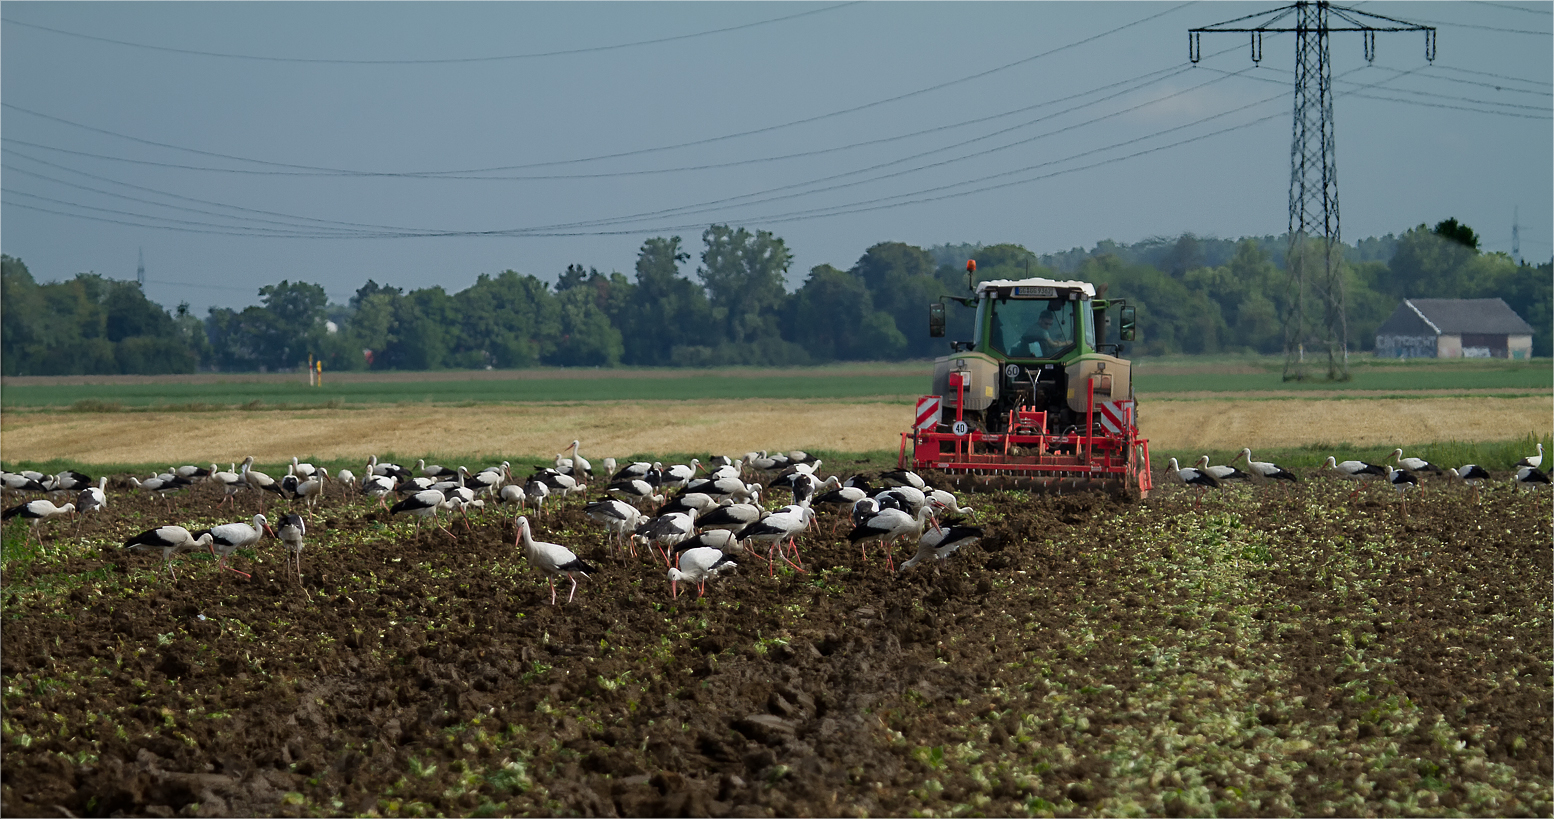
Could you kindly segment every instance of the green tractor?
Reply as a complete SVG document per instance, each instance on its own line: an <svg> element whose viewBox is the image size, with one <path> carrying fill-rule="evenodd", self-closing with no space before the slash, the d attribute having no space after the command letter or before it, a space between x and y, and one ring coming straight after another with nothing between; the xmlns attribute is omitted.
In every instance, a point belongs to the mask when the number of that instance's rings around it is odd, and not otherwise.
<svg viewBox="0 0 1554 819"><path fill-rule="evenodd" d="M1110 479L1138 485L1141 494L1149 490L1147 441L1139 437L1130 363L1120 355L1134 335L1135 310L1122 299L1106 300L1089 282L1031 278L977 282L972 298L946 297L929 305L930 336L945 336L947 300L976 309L972 339L951 342L952 354L936 359L931 394L919 400L915 428L903 437L902 464L907 465L906 437L913 439L912 467L955 474L1017 476L1045 485ZM1117 342L1106 342L1113 307L1117 307Z"/></svg>

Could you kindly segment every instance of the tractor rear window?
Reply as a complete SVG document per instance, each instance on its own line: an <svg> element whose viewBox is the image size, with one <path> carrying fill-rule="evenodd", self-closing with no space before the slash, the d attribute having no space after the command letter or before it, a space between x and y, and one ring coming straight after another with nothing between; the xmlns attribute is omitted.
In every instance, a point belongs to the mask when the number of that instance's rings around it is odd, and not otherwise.
<svg viewBox="0 0 1554 819"><path fill-rule="evenodd" d="M1075 339L1071 308L1067 299L1049 300L1018 299L990 300L993 313L990 331L990 342L995 350L1014 358L1054 358L1073 347Z"/></svg>

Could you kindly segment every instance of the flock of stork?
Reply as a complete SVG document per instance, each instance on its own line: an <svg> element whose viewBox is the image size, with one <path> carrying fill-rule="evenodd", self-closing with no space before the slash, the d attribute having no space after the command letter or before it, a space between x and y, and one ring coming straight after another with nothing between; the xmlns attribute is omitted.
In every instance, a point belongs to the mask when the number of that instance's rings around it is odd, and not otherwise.
<svg viewBox="0 0 1554 819"><path fill-rule="evenodd" d="M816 523L816 509L845 506L853 526L846 537L861 548L865 561L871 542L884 550L887 566L893 570L896 544L915 544L918 551L899 568L905 570L931 557L940 561L982 536L982 530L957 518L939 521L939 514L970 514L952 493L928 487L920 476L905 470L885 472L874 487L863 476L819 478L815 473L821 462L802 452L770 455L754 451L737 460L719 456L706 465L693 458L689 464L630 463L618 469L614 458L604 458L605 496L588 503L586 493L594 469L574 441L570 451L522 480L515 480L509 461L475 472L417 462L415 470L370 458L360 479L344 468L333 475L293 458L286 475L277 480L253 468L253 457L226 470L185 466L145 479L129 479L138 490L167 496L202 483L223 487L218 509L247 489L256 494L261 511L250 521L192 530L178 525L161 525L124 541L125 550L160 553L163 567L176 582L172 560L181 553L206 550L218 558L218 568L249 576L227 564L229 555L270 535L288 547L288 574L294 559L298 585L306 525L301 515L288 511L273 529L263 511L269 496L313 505L331 483L374 499L391 514L432 519L437 529L454 540L453 515L462 516L468 529L470 509L483 509L488 501L517 509L515 546L521 547L529 563L549 579L552 605L557 603L556 578L572 580L567 603L575 597L578 577L596 570L564 545L537 540L525 512L544 515L546 502L584 495L583 513L604 527L607 544L636 558L639 546L666 566L671 595L678 596L681 582L695 584L701 597L708 581L748 557L765 561L770 575L778 560L804 572L798 537ZM2 472L8 490L44 493L79 492L77 502L58 505L41 498L8 509L3 516L27 519L42 546L37 524L61 515L107 509L106 481L67 471L58 475ZM794 503L770 510L761 501L774 489L791 493Z"/></svg>
<svg viewBox="0 0 1554 819"><path fill-rule="evenodd" d="M602 474L610 476L602 498L589 502L585 496L595 471L573 440L570 450L519 482L509 461L474 472L418 462L415 469L369 459L362 478L343 468L334 475L292 458L286 474L278 480L254 469L252 456L223 470L186 465L146 479L129 478L139 490L166 496L201 483L222 487L221 508L246 489L257 494L261 511L250 521L191 530L179 525L161 525L126 540L123 549L161 553L162 565L176 582L172 558L190 551L208 551L218 558L218 568L251 577L226 563L234 551L257 544L266 535L280 540L287 549L289 575L294 566L299 586L306 525L300 514L285 512L273 529L263 511L268 495L313 506L331 482L374 499L390 513L432 519L440 532L457 539L439 513L460 514L469 529L469 509L482 509L488 500L517 509L515 546L521 547L529 563L549 579L552 605L557 602L556 579L564 576L573 582L566 602L575 598L578 578L596 570L564 545L537 540L524 511L544 515L546 502L584 495L583 513L604 527L607 543L635 558L639 546L667 566L671 595L678 596L680 582L695 584L701 597L708 581L746 557L765 561L770 575L779 559L801 573L804 569L797 539L816 522L817 508L845 508L852 527L847 536L868 560L869 543L882 548L889 569L906 570L929 558L942 560L983 535L982 529L939 514L971 514L952 493L932 487L910 470L879 474L877 487L862 476L821 478L815 473L821 462L802 452L771 455L754 451L737 460L721 456L688 464L630 463L618 469L614 458L604 458ZM69 471L53 475L0 472L6 490L45 494L76 493L76 502L59 505L43 497L4 510L3 519L24 518L42 546L37 525L56 516L105 511L107 480ZM1402 493L1419 484L1419 474L1433 474L1473 486L1491 478L1487 470L1474 464L1444 469L1395 449L1388 464L1327 458L1324 471L1355 481L1384 480ZM1273 463L1255 460L1245 448L1231 464L1244 460L1247 468L1210 464L1207 454L1186 469L1171 457L1170 473L1182 483L1205 490L1239 480L1299 480L1295 474ZM1521 459L1510 479L1518 485L1549 484L1540 443L1536 455ZM762 500L775 489L791 493L794 503L768 510ZM916 544L917 552L896 569L893 556L896 544Z"/></svg>
<svg viewBox="0 0 1554 819"><path fill-rule="evenodd" d="M1328 456L1323 468L1338 477L1361 482L1384 480L1397 490L1406 510L1406 490L1418 487L1420 474L1433 475L1461 482L1473 488L1476 500L1479 484L1492 478L1488 470L1476 463L1444 468L1415 457L1404 457L1404 451L1400 447L1391 453L1391 463L1375 464L1360 460L1337 461L1335 456ZM1170 473L1183 483L1204 490L1223 486L1225 481L1259 479L1298 481L1295 474L1273 463L1253 460L1251 450L1245 447L1232 462L1246 461L1248 469L1244 471L1232 465L1211 466L1207 455L1202 455L1193 467L1182 468L1175 457L1169 460ZM1543 446L1537 443L1537 454L1523 458L1514 467L1510 480L1518 487L1550 484L1550 475L1540 470L1543 459ZM1351 499L1362 489L1363 485L1350 494Z"/></svg>

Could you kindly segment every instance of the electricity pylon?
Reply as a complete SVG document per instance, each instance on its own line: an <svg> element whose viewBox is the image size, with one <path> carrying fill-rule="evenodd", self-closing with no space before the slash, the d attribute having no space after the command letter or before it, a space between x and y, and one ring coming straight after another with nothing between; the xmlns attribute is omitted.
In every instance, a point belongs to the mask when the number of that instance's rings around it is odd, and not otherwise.
<svg viewBox="0 0 1554 819"><path fill-rule="evenodd" d="M1288 32L1296 33L1294 102L1287 257L1287 302L1284 323L1285 381L1306 379L1304 354L1307 347L1326 350L1330 380L1348 380L1347 322L1341 260L1339 214L1334 133L1332 77L1328 34L1337 31L1362 31L1365 59L1374 61L1376 31L1425 31L1427 61L1435 58L1435 28L1341 7L1322 0L1294 4L1189 31L1189 58L1195 64L1201 59L1201 33L1250 32L1253 63L1261 62L1263 33ZM1308 298L1322 313L1319 325L1308 316ZM1320 269L1312 257L1321 252Z"/></svg>

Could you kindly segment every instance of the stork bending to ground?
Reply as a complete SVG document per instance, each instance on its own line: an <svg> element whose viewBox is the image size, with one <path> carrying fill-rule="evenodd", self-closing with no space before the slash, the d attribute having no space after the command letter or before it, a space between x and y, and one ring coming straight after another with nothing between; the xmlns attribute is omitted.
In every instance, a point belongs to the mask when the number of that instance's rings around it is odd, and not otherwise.
<svg viewBox="0 0 1554 819"><path fill-rule="evenodd" d="M678 598L678 582L684 580L697 585L699 599L704 595L706 582L723 571L738 566L732 556L726 554L718 548L704 547L697 547L678 553L678 568L671 567L667 573L671 584L672 597Z"/></svg>
<svg viewBox="0 0 1554 819"><path fill-rule="evenodd" d="M269 527L266 517L262 514L256 514L252 520L252 524L242 523L233 523L197 530L191 533L196 539L209 534L211 541L209 547L212 554L218 557L218 568L223 568L251 579L250 574L238 570L227 565L227 559L235 550L256 544L264 535L274 536L274 531Z"/></svg>
<svg viewBox="0 0 1554 819"><path fill-rule="evenodd" d="M196 538L183 526L165 525L143 532L126 541L121 548L133 551L160 551L163 565L176 583L177 577L170 561L176 554L211 548L213 539L208 530Z"/></svg>
<svg viewBox="0 0 1554 819"><path fill-rule="evenodd" d="M925 503L914 516L898 509L886 509L866 518L848 534L848 540L861 546L864 560L867 560L866 544L871 541L880 543L886 554L888 569L894 571L893 546L897 539L908 538L915 542L921 539L924 528L932 517L932 509Z"/></svg>
<svg viewBox="0 0 1554 819"><path fill-rule="evenodd" d="M1169 461L1169 471L1186 485L1198 487L1199 491L1195 498L1195 508L1201 505L1202 495L1207 489L1220 487L1220 481L1212 475L1196 468L1180 468L1177 459L1173 457Z"/></svg>
<svg viewBox="0 0 1554 819"><path fill-rule="evenodd" d="M1448 469L1447 473L1449 477L1457 479L1471 487L1475 504L1479 499L1479 484L1483 481L1491 479L1489 472L1481 466L1474 464L1467 464L1462 466Z"/></svg>
<svg viewBox="0 0 1554 819"><path fill-rule="evenodd" d="M983 535L983 531L980 527L962 526L951 526L924 532L919 540L917 553L911 558L901 564L898 571L908 570L930 556L941 562L963 546L978 542Z"/></svg>
<svg viewBox="0 0 1554 819"><path fill-rule="evenodd" d="M1399 448L1393 451L1391 455L1393 462L1400 468L1412 472L1426 472L1440 475L1444 474L1444 470L1438 466L1422 459L1410 457L1403 457L1403 450Z"/></svg>

